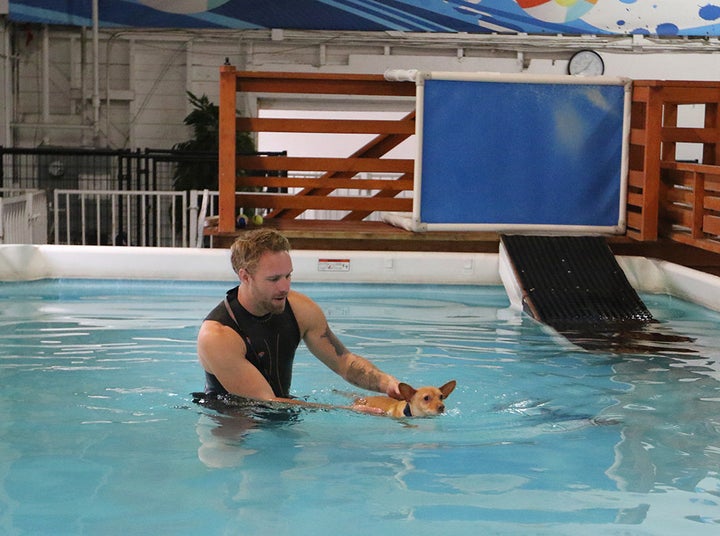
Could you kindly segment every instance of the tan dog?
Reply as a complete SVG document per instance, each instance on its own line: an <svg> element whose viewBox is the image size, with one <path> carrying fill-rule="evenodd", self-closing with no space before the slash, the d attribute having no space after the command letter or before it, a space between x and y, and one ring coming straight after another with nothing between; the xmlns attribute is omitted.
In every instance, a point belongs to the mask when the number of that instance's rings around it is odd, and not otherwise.
<svg viewBox="0 0 720 536"><path fill-rule="evenodd" d="M451 380L439 388L431 386L427 386L416 389L405 383L399 383L399 390L404 400L397 400L387 396L375 396L359 398L354 401L353 407L366 406L383 410L386 415L398 418L403 417L422 417L438 415L445 411L444 401L456 387L456 380Z"/></svg>

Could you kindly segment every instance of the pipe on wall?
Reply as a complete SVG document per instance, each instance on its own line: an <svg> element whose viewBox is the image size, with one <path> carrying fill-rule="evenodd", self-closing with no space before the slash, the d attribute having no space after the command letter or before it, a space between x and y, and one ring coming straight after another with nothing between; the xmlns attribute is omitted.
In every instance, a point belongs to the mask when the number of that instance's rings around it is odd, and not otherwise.
<svg viewBox="0 0 720 536"><path fill-rule="evenodd" d="M3 75L4 110L5 124L3 145L9 147L14 147L14 143L11 125L15 107L15 99L12 89L12 76L13 68L11 56L12 52L10 33L6 25L3 32L4 39L3 43L4 49L4 77Z"/></svg>
<svg viewBox="0 0 720 536"><path fill-rule="evenodd" d="M99 64L99 11L98 0L93 0L92 5L93 31L92 29L93 45L93 144L98 147L99 139L100 115Z"/></svg>
<svg viewBox="0 0 720 536"><path fill-rule="evenodd" d="M46 124L49 123L50 115L50 55L49 32L48 25L44 23L42 30L42 64L41 68L42 76L42 122Z"/></svg>

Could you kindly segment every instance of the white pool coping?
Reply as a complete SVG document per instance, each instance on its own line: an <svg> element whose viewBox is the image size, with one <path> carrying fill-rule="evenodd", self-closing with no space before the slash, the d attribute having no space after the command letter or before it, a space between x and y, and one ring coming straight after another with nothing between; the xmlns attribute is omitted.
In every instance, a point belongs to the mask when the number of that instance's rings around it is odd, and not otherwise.
<svg viewBox="0 0 720 536"><path fill-rule="evenodd" d="M146 280L237 281L230 265L228 249L217 249L39 245L0 245L0 281L28 281L59 278L78 279L138 279ZM293 280L299 282L323 282L502 285L499 269L499 255L490 253L454 253L296 250L292 252L294 268ZM640 292L672 295L720 312L720 277L715 276L662 260L632 256L618 256L618 261L633 287Z"/></svg>

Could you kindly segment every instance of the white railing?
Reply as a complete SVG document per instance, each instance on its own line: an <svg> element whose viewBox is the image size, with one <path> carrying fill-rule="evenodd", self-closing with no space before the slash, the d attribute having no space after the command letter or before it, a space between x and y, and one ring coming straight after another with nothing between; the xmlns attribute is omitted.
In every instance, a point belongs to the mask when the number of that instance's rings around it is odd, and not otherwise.
<svg viewBox="0 0 720 536"><path fill-rule="evenodd" d="M205 237L204 233L206 218L210 215L218 215L219 191L211 191L207 190L189 190L189 235L191 247L196 247L200 248L204 246L206 239L209 247L213 247L213 236Z"/></svg>
<svg viewBox="0 0 720 536"><path fill-rule="evenodd" d="M212 247L212 237L204 235L207 218L218 214L219 196L217 191L202 190L180 191L100 190L81 189L56 189L53 194L53 202L49 208L52 215L51 229L47 231L47 208L42 190L44 213L39 215L38 198L33 198L33 209L26 218L32 218L34 223L33 229L43 229L43 237L27 239L31 243L46 243L49 236L55 244L90 245L119 245L170 247ZM320 211L312 210L300 216L304 219L339 219L345 214L341 211ZM353 195L373 195L373 190L352 190ZM395 176L382 176L390 181ZM367 219L375 219L373 215ZM340 194L349 192L334 192Z"/></svg>
<svg viewBox="0 0 720 536"><path fill-rule="evenodd" d="M108 190L59 190L54 190L53 217L54 244L99 245L122 245L168 247L187 247L189 243L188 228L188 209L186 192L166 191Z"/></svg>
<svg viewBox="0 0 720 536"><path fill-rule="evenodd" d="M0 244L47 244L47 203L45 191L41 190L13 189L0 189L3 195L0 199Z"/></svg>

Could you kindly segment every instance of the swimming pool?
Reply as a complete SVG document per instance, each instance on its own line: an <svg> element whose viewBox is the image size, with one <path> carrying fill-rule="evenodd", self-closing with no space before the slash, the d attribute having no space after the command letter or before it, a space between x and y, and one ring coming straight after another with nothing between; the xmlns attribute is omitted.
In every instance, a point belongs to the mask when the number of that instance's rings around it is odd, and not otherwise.
<svg viewBox="0 0 720 536"><path fill-rule="evenodd" d="M664 331L692 336L691 353L659 352L653 356L581 352L510 308L505 289L496 285L373 284L300 282L295 286L317 299L344 343L402 379L419 384L459 380L443 417L405 422L339 411L288 411L238 407L222 413L193 404L190 394L203 384L193 345L200 317L217 303L230 282L222 276L216 281L49 279L0 283L0 375L4 389L0 395L0 531L7 534L173 533L178 534L359 534L391 532L481 534L715 534L720 523L720 366L720 313L662 294L642 294ZM348 387L300 347L292 392L318 402L343 405ZM458 272L468 271L467 262L458 262Z"/></svg>

